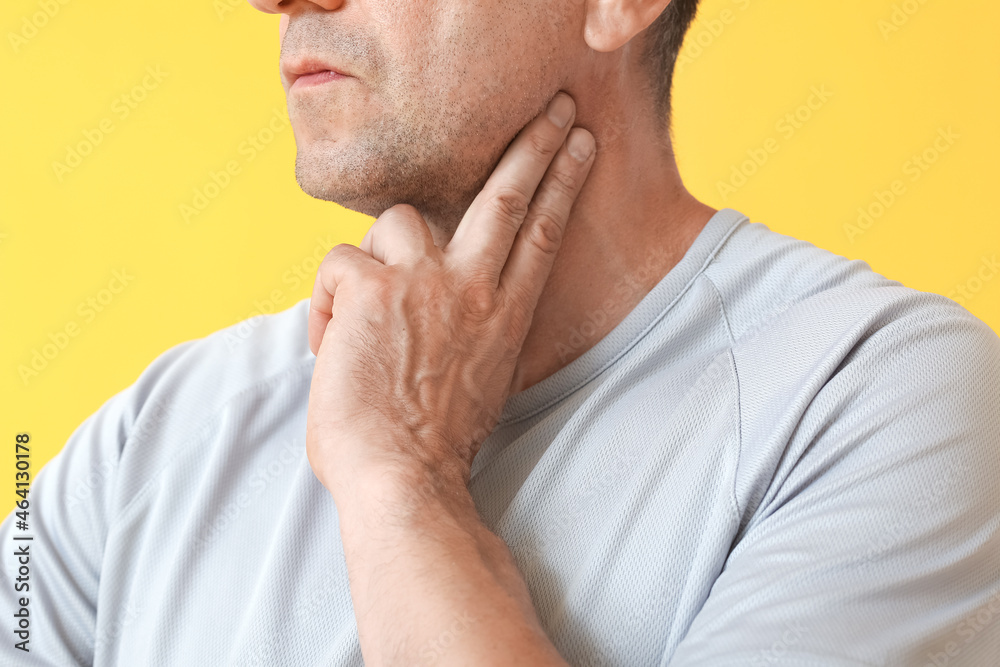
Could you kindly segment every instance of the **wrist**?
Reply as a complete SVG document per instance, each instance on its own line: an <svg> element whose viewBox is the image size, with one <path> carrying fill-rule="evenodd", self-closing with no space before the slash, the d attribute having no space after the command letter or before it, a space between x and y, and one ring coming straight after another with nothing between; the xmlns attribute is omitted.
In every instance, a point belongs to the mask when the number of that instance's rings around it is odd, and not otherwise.
<svg viewBox="0 0 1000 667"><path fill-rule="evenodd" d="M418 527L432 521L441 522L449 519L464 525L473 517L478 522L478 515L467 486L467 476L461 470L444 466L433 466L420 462L395 462L355 471L350 476L328 486L338 509L342 530L362 530L368 534L376 530Z"/></svg>
<svg viewBox="0 0 1000 667"><path fill-rule="evenodd" d="M350 501L368 494L359 494L359 490L394 492L398 490L418 489L431 490L463 487L468 483L470 465L465 465L453 448L438 439L432 442L404 430L382 428L378 431L355 424L349 429L342 425L315 427L307 432L307 449L311 466L320 481L338 501Z"/></svg>

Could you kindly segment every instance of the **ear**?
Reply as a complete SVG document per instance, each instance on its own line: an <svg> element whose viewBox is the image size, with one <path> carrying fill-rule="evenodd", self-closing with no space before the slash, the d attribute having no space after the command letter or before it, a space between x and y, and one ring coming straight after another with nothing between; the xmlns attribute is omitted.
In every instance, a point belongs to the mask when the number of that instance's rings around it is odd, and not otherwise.
<svg viewBox="0 0 1000 667"><path fill-rule="evenodd" d="M607 52L616 50L625 44L636 35L644 30L660 15L672 0L586 0L585 41L594 51Z"/></svg>

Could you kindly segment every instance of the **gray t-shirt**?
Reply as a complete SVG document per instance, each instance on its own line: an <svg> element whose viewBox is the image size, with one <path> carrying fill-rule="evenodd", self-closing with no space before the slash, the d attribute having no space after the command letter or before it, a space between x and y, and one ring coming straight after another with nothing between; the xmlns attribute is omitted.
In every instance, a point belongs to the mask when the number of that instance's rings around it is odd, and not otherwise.
<svg viewBox="0 0 1000 667"><path fill-rule="evenodd" d="M471 490L485 524L505 539L524 574L543 625L560 653L573 665L1000 665L1000 340L986 325L949 299L903 287L854 262L752 223L734 209L715 214L681 262L605 337L593 344L591 324L568 330L556 353L592 346L583 355L545 380L510 398L498 426L474 461ZM111 398L76 430L63 450L38 474L31 493L30 654L14 649L17 602L14 516L0 526L6 580L0 586L0 607L6 619L0 663L23 665L362 665L334 503L310 470L304 451L307 400L314 360L306 336L307 299L285 311L248 321L165 351L130 387ZM433 664L468 626L458 614L440 640L423 650L423 664ZM614 297L589 315L592 322L615 315ZM621 277L621 286L645 268L641 263Z"/></svg>

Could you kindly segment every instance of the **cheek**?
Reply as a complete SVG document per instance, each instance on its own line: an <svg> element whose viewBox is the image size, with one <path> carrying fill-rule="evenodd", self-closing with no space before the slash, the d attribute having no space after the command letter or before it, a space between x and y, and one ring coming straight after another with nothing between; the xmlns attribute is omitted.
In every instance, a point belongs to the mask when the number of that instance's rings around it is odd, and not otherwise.
<svg viewBox="0 0 1000 667"><path fill-rule="evenodd" d="M477 162L486 154L498 154L519 129L539 111L558 88L557 40L547 1L515 0L516 8L490 0L464 0L450 7L435 6L433 11L412 2L398 1L372 17L371 30L377 34L391 61L386 85L380 86L380 95L406 124L421 127L421 134L431 141L449 146L451 153Z"/></svg>

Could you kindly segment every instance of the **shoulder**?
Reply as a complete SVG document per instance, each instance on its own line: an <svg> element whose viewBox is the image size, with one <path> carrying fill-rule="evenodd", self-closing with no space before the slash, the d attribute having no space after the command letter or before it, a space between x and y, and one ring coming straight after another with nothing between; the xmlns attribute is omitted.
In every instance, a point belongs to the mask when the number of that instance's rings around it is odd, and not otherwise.
<svg viewBox="0 0 1000 667"><path fill-rule="evenodd" d="M790 325L793 321L782 318L790 312L822 321L832 315L841 319L916 292L875 272L863 260L851 260L799 239L774 232L762 223L747 223L740 225L703 274L717 289L735 343L750 340L763 329Z"/></svg>
<svg viewBox="0 0 1000 667"><path fill-rule="evenodd" d="M273 314L259 315L217 331L203 338L183 342L162 353L143 372L131 388L131 401L135 411L131 437L140 438L154 428L160 413L166 411L185 416L187 421L196 421L200 415L217 415L224 406L240 395L257 391L269 383L279 382L286 377L310 377L314 358L308 346L307 334L308 298L287 309Z"/></svg>
<svg viewBox="0 0 1000 667"><path fill-rule="evenodd" d="M184 474L174 475L172 490L188 498L200 481L191 471L212 466L226 472L234 464L230 455L252 456L257 448L282 445L268 435L274 433L274 425L298 418L306 409L313 359L306 340L307 299L284 311L248 320L197 339L175 345L158 356L131 385L111 397L76 428L58 454L41 469L31 489L53 543L98 562L113 522L148 488L154 488L167 471L186 466ZM218 451L229 446L234 452Z"/></svg>
<svg viewBox="0 0 1000 667"><path fill-rule="evenodd" d="M741 480L738 491L746 510L780 499L779 488L786 492L795 487L785 483L799 472L804 478L835 461L863 467L878 462L924 459L923 469L997 466L997 434L1000 430L1000 338L983 322L949 298L908 288L873 271L864 261L848 259L793 238L778 234L759 224L747 224L734 234L704 275L715 286L728 325L738 381L741 422Z"/></svg>
<svg viewBox="0 0 1000 667"><path fill-rule="evenodd" d="M731 343L741 369L751 374L764 373L771 376L808 374L823 378L889 371L912 375L935 371L937 381L960 380L975 370L995 363L1000 350L1000 338L983 322L950 298L909 288L872 270L865 261L848 259L805 242L772 231L760 223L746 224L734 234L704 275L716 289L730 332Z"/></svg>
<svg viewBox="0 0 1000 667"><path fill-rule="evenodd" d="M199 456L211 457L213 441L240 442L247 450L266 439L247 437L248 423L255 428L267 428L266 423L284 420L307 402L314 357L309 349L306 332L309 300L305 299L282 312L257 316L196 339L182 342L161 353L129 387L112 397L77 429L59 456L61 468L82 470L81 475L99 466L99 480L115 480L115 507L126 507L139 492L187 453L197 449ZM89 498L93 484L81 482L81 498ZM219 433L236 430L245 435L222 438Z"/></svg>
<svg viewBox="0 0 1000 667"><path fill-rule="evenodd" d="M740 646L743 657L764 656L788 617L800 620L811 632L801 643L802 655L845 655L845 646L868 662L914 663L960 638L963 621L996 602L996 571L1000 560L1000 393L1000 338L984 323L951 299L905 287L872 271L863 261L852 261L754 224L738 230L705 275L715 287L729 326L739 390L740 449L735 491L740 521L727 564L688 639L687 649L703 656Z"/></svg>

